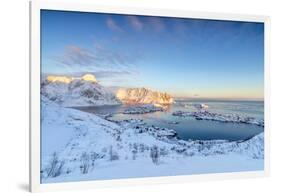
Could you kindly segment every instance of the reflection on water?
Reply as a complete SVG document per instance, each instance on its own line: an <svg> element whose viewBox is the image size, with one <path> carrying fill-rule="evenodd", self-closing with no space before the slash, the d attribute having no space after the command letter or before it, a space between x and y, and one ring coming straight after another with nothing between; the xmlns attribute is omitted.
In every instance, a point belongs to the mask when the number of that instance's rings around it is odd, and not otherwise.
<svg viewBox="0 0 281 193"><path fill-rule="evenodd" d="M97 107L79 107L80 110L96 114L113 114L112 120L137 119L143 119L147 124L173 129L177 132L180 138L185 140L192 139L198 139L203 140L216 139L237 140L241 140L249 138L263 131L263 127L249 124L229 123L224 123L215 121L197 120L191 117L182 117L172 116L172 112L179 110L186 111L196 111L195 105L203 103L207 105L209 111L224 114L237 114L256 118L263 119L264 115L264 106L263 102L235 101L176 101L178 102L170 106L165 110L167 111L143 114L121 114L128 107L125 105L105 106Z"/></svg>

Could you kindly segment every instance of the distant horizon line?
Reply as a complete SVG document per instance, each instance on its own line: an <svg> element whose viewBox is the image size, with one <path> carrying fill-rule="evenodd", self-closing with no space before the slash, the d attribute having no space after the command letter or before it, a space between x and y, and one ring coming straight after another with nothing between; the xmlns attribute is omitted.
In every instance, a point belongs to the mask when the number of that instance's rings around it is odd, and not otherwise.
<svg viewBox="0 0 281 193"><path fill-rule="evenodd" d="M179 101L182 100L200 101L206 100L213 101L223 101L221 100L226 101L243 101L264 102L264 98L217 98L211 97L213 98L204 97L200 98L188 97L174 97L174 99Z"/></svg>

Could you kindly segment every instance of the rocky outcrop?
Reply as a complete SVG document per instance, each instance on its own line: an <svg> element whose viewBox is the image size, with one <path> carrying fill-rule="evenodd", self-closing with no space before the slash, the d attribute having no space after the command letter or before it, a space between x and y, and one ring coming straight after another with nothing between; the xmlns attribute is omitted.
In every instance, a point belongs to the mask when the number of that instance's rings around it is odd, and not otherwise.
<svg viewBox="0 0 281 193"><path fill-rule="evenodd" d="M86 74L85 76L79 77L55 76L48 76L41 84L41 94L52 101L53 101L64 106L72 107L77 106L90 106L111 105L120 104L120 101L116 98L114 94L104 87L98 83L94 75Z"/></svg>
<svg viewBox="0 0 281 193"><path fill-rule="evenodd" d="M171 95L168 94L163 92L153 91L149 89L145 88L131 88L127 89L120 89L118 90L116 95L118 99L124 103L129 104L169 104L173 103L173 99Z"/></svg>

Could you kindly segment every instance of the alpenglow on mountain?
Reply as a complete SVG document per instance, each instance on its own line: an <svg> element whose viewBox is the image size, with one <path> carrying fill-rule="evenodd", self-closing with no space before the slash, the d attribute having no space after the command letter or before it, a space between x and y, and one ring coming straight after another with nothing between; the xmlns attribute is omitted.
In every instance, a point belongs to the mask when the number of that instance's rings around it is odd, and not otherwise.
<svg viewBox="0 0 281 193"><path fill-rule="evenodd" d="M118 90L116 94L115 94L107 88L98 83L98 82L94 75L90 74L86 74L82 77L56 76L52 75L48 76L42 81L41 86L41 94L51 100L61 105L69 107L80 106L98 106L105 105L130 104L159 104L163 105L173 103L173 99L171 95L163 92L153 91L149 89L145 88L122 88Z"/></svg>
<svg viewBox="0 0 281 193"><path fill-rule="evenodd" d="M87 74L81 77L56 76L48 76L41 84L41 94L51 100L55 102L64 106L72 107L77 106L91 106L110 105L121 104L121 102L116 98L114 94L104 87L98 83L94 75Z"/></svg>
<svg viewBox="0 0 281 193"><path fill-rule="evenodd" d="M129 88L127 89L119 89L117 92L116 97L124 103L129 104L169 104L173 103L173 99L171 95L168 94L163 92L153 91L149 89L145 88Z"/></svg>

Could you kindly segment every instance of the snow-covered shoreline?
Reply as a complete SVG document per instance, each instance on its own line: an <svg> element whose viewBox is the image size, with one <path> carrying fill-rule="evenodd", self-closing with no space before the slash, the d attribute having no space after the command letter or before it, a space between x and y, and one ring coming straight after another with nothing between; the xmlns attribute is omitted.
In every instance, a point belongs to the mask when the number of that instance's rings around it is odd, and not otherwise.
<svg viewBox="0 0 281 193"><path fill-rule="evenodd" d="M140 114L151 113L159 111L163 111L164 109L163 107L154 105L155 104L142 104L140 105L132 105L128 107L124 110L123 114Z"/></svg>
<svg viewBox="0 0 281 193"><path fill-rule="evenodd" d="M245 141L207 140L208 141L196 140L185 141L178 138L176 132L172 130L148 125L141 120L134 119L115 122L104 119L92 114L69 108L65 108L56 104L42 96L42 147L41 179L43 183L85 180L97 180L123 178L193 174L202 173L263 170L263 156L264 152L263 141L263 133Z"/></svg>
<svg viewBox="0 0 281 193"><path fill-rule="evenodd" d="M193 112L183 111L176 111L172 113L173 116L186 117L193 117L197 120L206 120L224 122L230 122L246 124L253 124L259 126L264 127L264 122L263 120L259 120L255 118L251 117L245 117L235 114L225 114L227 115L216 113L210 112L206 110L202 110Z"/></svg>

